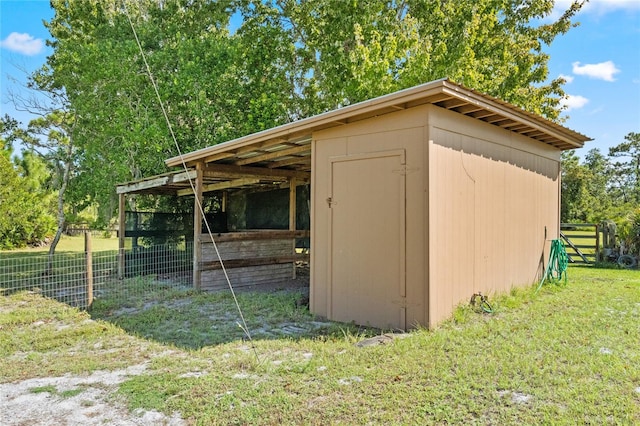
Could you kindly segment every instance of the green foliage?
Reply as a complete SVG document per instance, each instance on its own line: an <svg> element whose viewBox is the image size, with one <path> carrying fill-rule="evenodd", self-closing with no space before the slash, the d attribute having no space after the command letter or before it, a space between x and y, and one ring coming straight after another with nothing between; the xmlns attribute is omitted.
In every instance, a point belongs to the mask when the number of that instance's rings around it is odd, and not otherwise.
<svg viewBox="0 0 640 426"><path fill-rule="evenodd" d="M632 217L640 204L640 133L632 132L625 136L625 142L610 148L609 155L605 157L598 149L591 149L581 163L574 151L563 152L562 165L562 187L561 218L562 222L581 222L598 223L604 220L613 220L624 233L633 221Z"/></svg>
<svg viewBox="0 0 640 426"><path fill-rule="evenodd" d="M565 151L562 158L561 219L564 222L587 222L591 204L590 204L593 199L588 190L588 184L590 177L590 170L584 167L579 164L579 159L574 151Z"/></svg>
<svg viewBox="0 0 640 426"><path fill-rule="evenodd" d="M616 222L617 226L617 231L626 254L630 254L640 256L640 207L637 207L632 210L626 215L622 217Z"/></svg>
<svg viewBox="0 0 640 426"><path fill-rule="evenodd" d="M240 1L242 12L252 16L257 14L278 16L281 30L289 34L289 39L299 61L295 63L291 75L296 85L296 93L302 94L300 112L305 115L324 111L444 77L518 105L527 110L553 119L557 118L560 110L558 101L564 95L559 78L548 83L547 55L542 50L559 35L566 33L572 26L571 19L581 7L581 2L574 2L558 20L548 24L539 24L541 19L550 16L554 1L520 3L507 0L462 0L430 1L418 0L398 2L325 0L319 1L283 0L266 2Z"/></svg>
<svg viewBox="0 0 640 426"><path fill-rule="evenodd" d="M41 242L47 237L52 235L55 229L55 218L48 212L46 199L51 197L38 186L37 179L32 176L23 176L20 168L13 164L9 157L9 152L0 150L0 249L11 249Z"/></svg>
<svg viewBox="0 0 640 426"><path fill-rule="evenodd" d="M557 21L546 23L555 1L524 2L508 0L383 1L299 0L154 1L52 0L55 16L46 25L51 33L53 52L44 67L33 76L34 85L64 92L77 119L73 134L75 171L68 198L79 210L93 202L99 203L104 224L114 215L116 202L114 184L166 171L163 160L178 154L147 71L152 73L179 147L184 153L325 111L435 79L446 77L555 120L560 112L558 101L564 95L559 78L548 82L546 46L569 29L581 2L575 2ZM238 12L244 21L234 33L230 29L230 17ZM134 30L146 60L140 53Z"/></svg>
<svg viewBox="0 0 640 426"><path fill-rule="evenodd" d="M613 175L615 180L612 186L616 191L621 199L625 202L640 204L640 133L632 132L625 136L625 141L609 149L609 156L612 160Z"/></svg>
<svg viewBox="0 0 640 426"><path fill-rule="evenodd" d="M80 148L76 184L72 190L74 200L98 201L103 206L116 206L114 183L135 179L165 171L164 160L177 152L135 39L132 25L136 32L168 115L178 144L185 152L237 136L230 122L243 123L232 114L245 107L229 104L239 98L227 88L238 88L234 71L234 45L225 28L229 17L224 2L156 2L148 1L128 3L125 10L114 8L113 2L54 1L55 15L48 27L54 38L54 53L49 60L48 74L65 89L71 102L79 113L77 144ZM107 222L114 213L114 208L103 211Z"/></svg>

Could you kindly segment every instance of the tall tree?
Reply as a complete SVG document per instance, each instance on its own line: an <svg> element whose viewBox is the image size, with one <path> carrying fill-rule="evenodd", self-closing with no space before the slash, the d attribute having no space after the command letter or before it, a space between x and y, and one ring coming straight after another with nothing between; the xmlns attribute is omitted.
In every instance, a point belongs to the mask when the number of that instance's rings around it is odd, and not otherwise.
<svg viewBox="0 0 640 426"><path fill-rule="evenodd" d="M630 202L640 204L640 133L631 132L624 137L625 141L609 149L609 156L615 159L612 166L616 189L621 193L624 202Z"/></svg>
<svg viewBox="0 0 640 426"><path fill-rule="evenodd" d="M138 47L138 40L169 116L180 150L189 151L444 76L555 120L560 114L559 100L564 94L559 79L548 81L546 46L572 27L572 19L583 3L576 0L560 18L547 24L555 1L503 0L230 0L222 1L200 0L119 0L51 0L56 14L47 25L53 37L49 44L55 49L40 73L57 89L64 89L79 120L74 141L77 151L77 178L69 194L76 200L89 199L104 205L114 205L114 183L166 171L162 160L177 154ZM230 17L239 11L243 21L235 32L230 31Z"/></svg>
<svg viewBox="0 0 640 426"><path fill-rule="evenodd" d="M0 122L0 249L9 249L41 242L52 233L55 228L55 220L49 212L47 200L51 195L44 185L44 177L42 171L43 164L27 153L13 162L11 158L12 151L12 144L15 140L14 134L19 128L19 123L12 119L5 116Z"/></svg>
<svg viewBox="0 0 640 426"><path fill-rule="evenodd" d="M561 222L588 222L591 202L593 201L589 191L590 182L592 177L588 168L581 164L579 158L574 151L565 151L562 156L561 201Z"/></svg>
<svg viewBox="0 0 640 426"><path fill-rule="evenodd" d="M53 188L57 193L57 225L54 237L49 247L49 257L47 272L51 271L53 263L53 257L58 243L65 228L65 220L66 192L72 178L75 156L74 136L75 116L72 112L61 110L53 110L48 115L32 119L25 130L16 125L10 130L10 139L17 140L30 149L30 153L23 157L26 171L36 173L35 166L31 160L31 155L37 154L45 162L50 166L53 172ZM34 184L34 176L28 176L24 184Z"/></svg>
<svg viewBox="0 0 640 426"><path fill-rule="evenodd" d="M309 114L366 99L436 79L446 77L472 88L500 98L551 119L558 119L560 110L559 101L564 95L561 78L548 81L548 57L543 48L551 44L557 36L565 33L574 25L571 21L584 2L576 0L556 21L545 23L553 11L555 1L495 0L409 0L403 1L275 0L264 2L258 0L241 2L243 9L254 13L261 10L279 13L282 27L290 32L292 42L302 60L294 75L306 77L299 80L298 93L302 93Z"/></svg>
<svg viewBox="0 0 640 426"><path fill-rule="evenodd" d="M594 222L598 223L602 221L610 218L610 210L612 206L611 179L611 172L612 168L610 160L601 153L599 149L595 148L589 151L585 156L582 165L584 169L584 173L587 178L586 185L588 196L585 215L588 222Z"/></svg>
<svg viewBox="0 0 640 426"><path fill-rule="evenodd" d="M73 196L79 199L86 196L104 205L114 205L114 183L165 171L164 159L177 154L133 32L135 31L170 119L180 148L187 151L213 144L234 133L227 116L232 108L228 104L228 92L229 70L233 70L232 48L227 41L226 27L230 13L225 2L193 1L128 1L119 3L117 8L112 1L54 0L55 16L47 25L54 39L50 42L54 50L43 70L60 87L64 87L79 116L79 131L77 140L79 148L77 189Z"/></svg>

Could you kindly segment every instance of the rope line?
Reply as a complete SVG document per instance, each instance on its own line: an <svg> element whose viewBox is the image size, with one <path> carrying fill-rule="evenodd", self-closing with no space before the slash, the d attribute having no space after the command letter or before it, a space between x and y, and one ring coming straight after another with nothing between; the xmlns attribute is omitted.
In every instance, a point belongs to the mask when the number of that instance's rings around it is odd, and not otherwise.
<svg viewBox="0 0 640 426"><path fill-rule="evenodd" d="M551 244L549 261L542 278L537 288L536 292L540 290L545 282L545 281L558 284L564 277L564 285L567 281L567 275L568 257L562 241L558 239L551 240Z"/></svg>
<svg viewBox="0 0 640 426"><path fill-rule="evenodd" d="M234 289L214 238L203 208L202 203L196 192L196 188L192 178L188 174L189 170L184 159L184 157L176 138L172 125L158 90L157 84L154 78L149 65L147 59L128 11L125 6L124 10L130 25L146 69L147 74L151 82L158 101L183 168L187 174L189 183L194 195L196 205L199 210L205 224L208 235L213 245L217 257L219 261L226 281L230 290L241 321L238 325L248 338L257 360L259 361L258 354ZM199 242L194 241L194 245ZM194 226L199 226L195 223Z"/></svg>

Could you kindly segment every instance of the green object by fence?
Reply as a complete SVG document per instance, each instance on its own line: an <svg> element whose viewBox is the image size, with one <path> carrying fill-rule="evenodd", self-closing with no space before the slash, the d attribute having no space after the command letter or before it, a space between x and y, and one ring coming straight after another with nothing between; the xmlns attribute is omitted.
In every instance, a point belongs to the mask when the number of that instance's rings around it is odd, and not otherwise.
<svg viewBox="0 0 640 426"><path fill-rule="evenodd" d="M557 239L552 240L548 264L546 268L543 276L538 286L537 290L538 292L545 282L558 283L564 278L564 284L566 284L567 276L568 257L561 240Z"/></svg>

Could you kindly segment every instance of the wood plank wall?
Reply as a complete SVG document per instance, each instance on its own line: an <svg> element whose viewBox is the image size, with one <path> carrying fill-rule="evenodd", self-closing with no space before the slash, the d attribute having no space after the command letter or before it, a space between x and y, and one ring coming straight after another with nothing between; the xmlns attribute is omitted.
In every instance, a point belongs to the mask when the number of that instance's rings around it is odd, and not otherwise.
<svg viewBox="0 0 640 426"><path fill-rule="evenodd" d="M308 255L296 254L294 249L295 243L295 237L303 237L308 231L261 231L257 232L243 232L222 234L216 238L216 244L231 284L235 288L285 281L292 278L292 269L295 265L295 261L308 259ZM201 243L202 255L200 265L200 285L202 290L216 290L228 288L228 284L219 258L213 243L204 239Z"/></svg>

